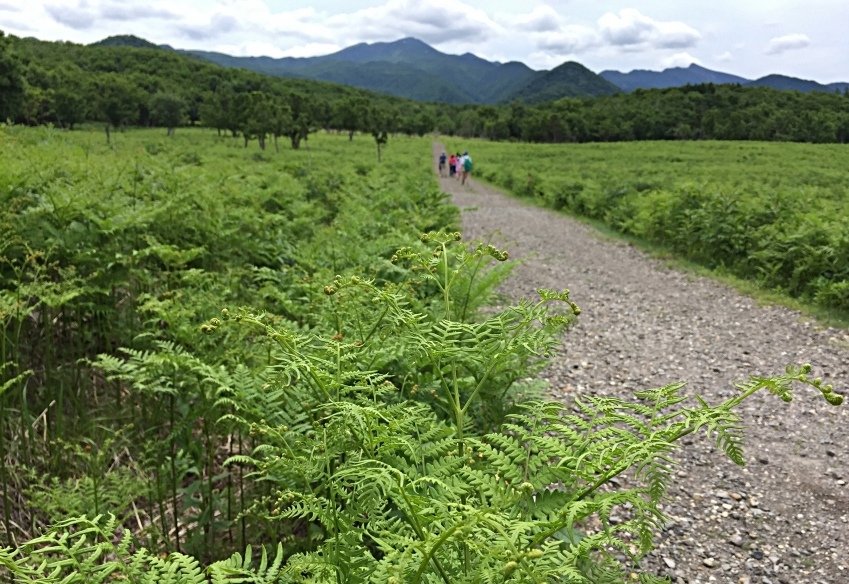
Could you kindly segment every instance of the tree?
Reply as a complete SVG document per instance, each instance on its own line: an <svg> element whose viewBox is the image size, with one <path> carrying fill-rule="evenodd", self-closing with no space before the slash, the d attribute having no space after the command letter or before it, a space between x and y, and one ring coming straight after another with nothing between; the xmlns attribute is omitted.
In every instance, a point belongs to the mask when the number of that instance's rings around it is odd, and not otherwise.
<svg viewBox="0 0 849 584"><path fill-rule="evenodd" d="M391 122L390 118L384 110L379 106L372 106L367 117L369 129L375 141L377 148L377 153L378 163L381 163L381 149L388 141L388 135L391 128Z"/></svg>
<svg viewBox="0 0 849 584"><path fill-rule="evenodd" d="M8 41L2 31L0 31L0 120L13 119L18 115L23 105L25 93L25 86L20 62L15 55L11 53Z"/></svg>
<svg viewBox="0 0 849 584"><path fill-rule="evenodd" d="M285 98L291 114L291 118L289 127L286 133L290 139L291 143L293 149L299 149L301 141L307 139L311 130L312 118L312 114L306 97L299 93L291 93Z"/></svg>
<svg viewBox="0 0 849 584"><path fill-rule="evenodd" d="M335 121L339 130L348 131L349 141L353 139L355 132L365 129L368 112L368 102L363 98L358 96L346 98L338 102L335 109Z"/></svg>
<svg viewBox="0 0 849 584"><path fill-rule="evenodd" d="M168 136L174 135L175 128L183 122L186 109L186 103L182 98L176 95L159 91L150 100L150 106L151 120L154 124L166 127Z"/></svg>
<svg viewBox="0 0 849 584"><path fill-rule="evenodd" d="M274 140L275 151L279 152L278 138L286 134L287 130L292 124L292 113L288 104L279 99L274 99L271 105L269 114L270 130Z"/></svg>
<svg viewBox="0 0 849 584"><path fill-rule="evenodd" d="M85 86L81 79L81 75L70 75L66 74L61 76L55 89L53 95L56 120L59 126L72 130L74 125L85 120L88 113L91 94L90 89Z"/></svg>
<svg viewBox="0 0 849 584"><path fill-rule="evenodd" d="M111 137L109 128L118 128L138 119L141 98L140 91L121 75L110 73L102 76L99 80L98 89L97 112L100 118L106 122L105 130L108 143Z"/></svg>

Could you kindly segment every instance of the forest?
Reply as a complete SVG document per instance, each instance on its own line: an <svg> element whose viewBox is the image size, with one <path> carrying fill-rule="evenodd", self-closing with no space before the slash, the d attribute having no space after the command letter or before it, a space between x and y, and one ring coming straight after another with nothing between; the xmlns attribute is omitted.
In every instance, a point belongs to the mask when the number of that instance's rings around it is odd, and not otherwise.
<svg viewBox="0 0 849 584"><path fill-rule="evenodd" d="M202 125L257 141L263 149L267 138L286 137L294 149L315 130L332 128L339 131L420 135L435 131L442 134L501 140L553 143L646 140L758 140L826 143L849 142L849 96L845 94L807 93L731 85L701 85L589 98L565 98L534 106L518 101L499 105L454 105L415 102L328 83L265 76L238 69L227 69L163 49L121 46L85 46L11 37L0 39L0 62L3 90L0 94L0 118L28 125L50 124L70 129L82 122L98 122L109 128L161 126L173 129L181 126Z"/></svg>

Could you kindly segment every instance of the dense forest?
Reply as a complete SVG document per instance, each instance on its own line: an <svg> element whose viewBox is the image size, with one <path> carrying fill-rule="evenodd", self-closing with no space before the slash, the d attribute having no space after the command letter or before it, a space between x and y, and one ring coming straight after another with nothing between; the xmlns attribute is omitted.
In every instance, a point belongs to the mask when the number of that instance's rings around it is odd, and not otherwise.
<svg viewBox="0 0 849 584"><path fill-rule="evenodd" d="M323 128L350 132L371 132L377 138L388 133L423 134L433 131L451 135L537 142L569 142L690 139L769 140L824 143L849 141L849 96L845 93L805 93L758 87L707 84L591 98L567 98L532 106L518 101L505 105L454 105L414 102L331 83L270 77L238 69L225 68L164 49L122 46L85 46L12 37L0 39L0 118L27 125L50 124L71 129L80 122L103 122L107 131L126 126L160 126L172 129L184 125L206 125L244 138L246 146L254 138L263 149L270 138L287 137L295 149L315 130Z"/></svg>

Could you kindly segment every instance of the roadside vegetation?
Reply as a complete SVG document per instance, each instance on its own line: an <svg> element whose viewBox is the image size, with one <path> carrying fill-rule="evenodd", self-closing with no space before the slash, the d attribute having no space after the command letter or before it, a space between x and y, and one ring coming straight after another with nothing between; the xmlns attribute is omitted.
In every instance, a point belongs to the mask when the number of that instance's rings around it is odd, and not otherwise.
<svg viewBox="0 0 849 584"><path fill-rule="evenodd" d="M763 390L790 402L793 383L806 386L837 406L843 399L803 366L741 383L739 394L718 405L684 400L681 383L642 392L633 399L583 398L573 404L549 403L534 376L579 310L566 291L540 290L538 298L496 310L488 306L495 286L509 270L507 251L463 241L456 231L457 213L435 186L427 140L392 140L377 165L371 142L318 133L305 148L284 155L243 148L240 141L203 129L167 136L159 130L121 133L108 146L100 133L5 127L2 132L2 237L0 443L3 497L1 571L15 582L546 582L624 582L640 572L634 563L648 549L663 518L658 506L672 477L669 456L681 438L703 430L738 464L743 460L737 405ZM628 487L613 479L628 474Z"/></svg>
<svg viewBox="0 0 849 584"><path fill-rule="evenodd" d="M667 142L567 145L500 144L480 141L465 145L475 150L477 176L524 198L600 222L618 232L648 242L658 248L712 270L752 282L761 290L776 292L829 312L839 319L849 317L849 235L844 227L849 217L849 186L845 169L849 166L849 152L843 146L752 142Z"/></svg>
<svg viewBox="0 0 849 584"><path fill-rule="evenodd" d="M67 583L116 582L659 582L638 567L663 519L659 505L674 474L670 456L682 438L702 431L736 463L743 463L739 403L763 392L791 402L794 385L838 406L843 398L803 365L739 383L738 394L719 404L686 399L683 383L646 390L629 399L583 397L570 404L548 402L536 375L579 312L566 290L546 290L512 305L493 302L496 286L511 270L508 251L461 238L458 212L437 188L426 134L448 121L447 133L530 140L534 121L575 104L462 108L447 117L444 106L405 102L337 86L271 78L220 68L158 49L90 47L0 37L0 117L18 123L0 127L0 577L12 582ZM845 188L819 159L827 151L832 168L847 166L840 150L730 144L645 144L658 160L648 164L631 145L588 145L580 149L474 142L475 172L516 192L650 238L655 234L687 257L732 271L748 269L765 283L818 303L842 306L847 302ZM843 96L828 96L828 115L842 116ZM838 123L822 141L842 141Z"/></svg>

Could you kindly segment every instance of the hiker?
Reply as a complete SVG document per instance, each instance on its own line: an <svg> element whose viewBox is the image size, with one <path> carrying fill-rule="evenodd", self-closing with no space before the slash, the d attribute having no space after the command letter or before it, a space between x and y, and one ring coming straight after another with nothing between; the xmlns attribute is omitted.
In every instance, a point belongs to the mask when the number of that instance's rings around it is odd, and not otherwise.
<svg viewBox="0 0 849 584"><path fill-rule="evenodd" d="M447 160L446 152L442 152L439 157L438 168L440 177L444 177L444 173Z"/></svg>
<svg viewBox="0 0 849 584"><path fill-rule="evenodd" d="M466 180L469 174L471 173L473 164L472 159L467 150L462 157L462 167L461 184L465 185Z"/></svg>
<svg viewBox="0 0 849 584"><path fill-rule="evenodd" d="M452 154L449 159L449 177L453 177L455 175L456 169L456 158L454 154Z"/></svg>

